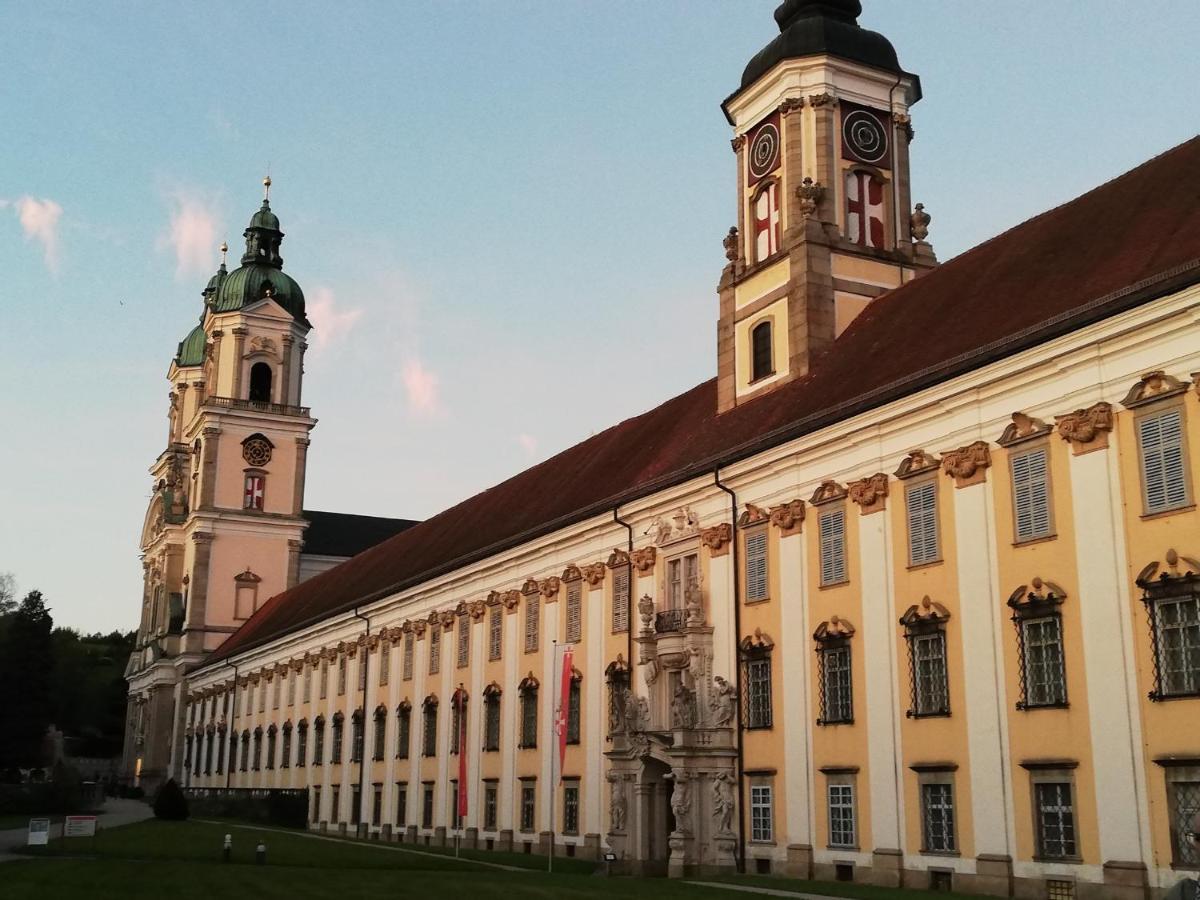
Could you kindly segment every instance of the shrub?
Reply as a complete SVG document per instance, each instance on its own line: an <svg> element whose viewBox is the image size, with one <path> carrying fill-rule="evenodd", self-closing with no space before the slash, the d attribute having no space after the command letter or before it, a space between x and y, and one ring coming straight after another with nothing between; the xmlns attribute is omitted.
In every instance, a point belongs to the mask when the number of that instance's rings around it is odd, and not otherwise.
<svg viewBox="0 0 1200 900"><path fill-rule="evenodd" d="M185 820L189 817L188 803L182 791L174 779L169 779L160 787L153 804L153 810L157 818L168 820Z"/></svg>

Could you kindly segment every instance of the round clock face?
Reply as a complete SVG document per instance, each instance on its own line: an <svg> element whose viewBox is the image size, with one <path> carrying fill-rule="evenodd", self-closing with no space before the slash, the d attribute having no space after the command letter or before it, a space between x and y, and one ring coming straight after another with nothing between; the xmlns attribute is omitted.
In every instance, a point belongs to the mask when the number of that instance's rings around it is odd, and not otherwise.
<svg viewBox="0 0 1200 900"><path fill-rule="evenodd" d="M243 457L250 465L258 467L264 466L271 461L272 449L270 443L263 438L253 438L246 441L243 446Z"/></svg>
<svg viewBox="0 0 1200 900"><path fill-rule="evenodd" d="M778 165L780 141L779 131L775 124L770 122L761 126L755 134L749 152L749 167L751 176L755 179L759 179L767 175L775 169Z"/></svg>
<svg viewBox="0 0 1200 900"><path fill-rule="evenodd" d="M860 160L867 163L877 163L883 160L888 152L888 135L882 123L872 114L864 110L853 110L846 115L843 122L843 139L848 149Z"/></svg>

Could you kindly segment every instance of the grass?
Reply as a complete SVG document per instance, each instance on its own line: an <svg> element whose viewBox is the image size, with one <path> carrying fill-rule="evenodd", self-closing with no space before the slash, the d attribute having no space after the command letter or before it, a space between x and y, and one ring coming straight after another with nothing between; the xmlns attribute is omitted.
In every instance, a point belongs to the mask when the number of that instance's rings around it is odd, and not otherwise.
<svg viewBox="0 0 1200 900"><path fill-rule="evenodd" d="M592 877L593 862L557 858L555 874L529 870L511 871L486 867L478 860L543 869L545 857L471 851L472 860L454 860L452 850L401 845L314 837L304 832L264 830L228 823L150 821L100 832L96 839L60 839L34 857L0 865L4 900L43 900L47 897L88 900L160 900L167 888L173 900L209 900L223 896L253 896L257 900L324 898L420 897L447 892L472 900L513 900L517 898L566 898L570 900L652 897L658 900L691 897L734 900L746 896L671 880ZM779 878L748 876L720 880L865 900L925 900L923 891L896 891L851 884L805 882ZM221 861L224 834L233 835L233 858L229 865ZM253 864L257 842L266 842L268 865Z"/></svg>

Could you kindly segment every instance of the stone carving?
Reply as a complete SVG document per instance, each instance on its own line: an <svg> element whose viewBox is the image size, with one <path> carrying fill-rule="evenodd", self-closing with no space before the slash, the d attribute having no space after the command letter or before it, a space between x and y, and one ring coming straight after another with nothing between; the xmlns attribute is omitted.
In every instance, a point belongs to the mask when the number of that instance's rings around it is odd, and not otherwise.
<svg viewBox="0 0 1200 900"><path fill-rule="evenodd" d="M907 141L911 143L915 135L914 129L913 129L911 116L903 113L898 113L893 116L893 121L896 127L904 133Z"/></svg>
<svg viewBox="0 0 1200 900"><path fill-rule="evenodd" d="M950 618L950 614L945 606L932 600L927 594L920 603L909 607L900 619L900 624L909 627L923 623L935 624L945 622Z"/></svg>
<svg viewBox="0 0 1200 900"><path fill-rule="evenodd" d="M1161 564L1155 560L1143 568L1136 578L1136 584L1144 590L1157 582L1167 582L1179 579L1194 578L1200 574L1200 561L1191 557L1181 555L1172 548L1167 550L1164 559L1166 566L1166 571L1160 571Z"/></svg>
<svg viewBox="0 0 1200 900"><path fill-rule="evenodd" d="M736 135L731 141L731 146L735 153L741 150L746 141L746 135Z"/></svg>
<svg viewBox="0 0 1200 900"><path fill-rule="evenodd" d="M772 508L770 512L770 523L779 528L782 536L788 536L799 533L801 525L804 521L806 509L803 500L797 499Z"/></svg>
<svg viewBox="0 0 1200 900"><path fill-rule="evenodd" d="M534 578L530 577L525 580L520 589L520 592L525 595L529 595L537 593L539 590L539 582Z"/></svg>
<svg viewBox="0 0 1200 900"><path fill-rule="evenodd" d="M695 698L693 692L686 688L682 683L676 687L671 703L672 723L672 728L694 728L696 724Z"/></svg>
<svg viewBox="0 0 1200 900"><path fill-rule="evenodd" d="M985 441L976 441L969 445L944 453L942 460L942 470L955 479L956 487L961 488L981 483L986 479L986 470L991 464L989 447Z"/></svg>
<svg viewBox="0 0 1200 900"><path fill-rule="evenodd" d="M901 463L895 473L896 477L903 479L911 477L936 469L940 466L940 459L922 449L915 449L909 453Z"/></svg>
<svg viewBox="0 0 1200 900"><path fill-rule="evenodd" d="M1050 433L1051 427L1043 421L1018 411L1012 414L1012 423L1005 428L997 443L1004 447L1011 446L1020 442Z"/></svg>
<svg viewBox="0 0 1200 900"><path fill-rule="evenodd" d="M702 626L704 622L702 595L697 578L692 577L685 591L685 605L687 614L686 621L687 626Z"/></svg>
<svg viewBox="0 0 1200 900"><path fill-rule="evenodd" d="M827 93L814 94L807 97L809 105L815 108L831 107L837 104L837 99L832 93Z"/></svg>
<svg viewBox="0 0 1200 900"><path fill-rule="evenodd" d="M581 569L576 564L570 564L565 568L560 580L565 583L570 583L576 581L582 580L583 576Z"/></svg>
<svg viewBox="0 0 1200 900"><path fill-rule="evenodd" d="M814 505L818 505L830 502L844 498L847 494L846 489L833 480L824 480L814 493L810 501Z"/></svg>
<svg viewBox="0 0 1200 900"><path fill-rule="evenodd" d="M539 583L539 590L543 598L548 602L554 602L557 598L561 584L561 579L557 576L551 576Z"/></svg>
<svg viewBox="0 0 1200 900"><path fill-rule="evenodd" d="M610 786L610 832L621 833L625 831L627 808L626 790L623 778L620 774L610 771L607 776Z"/></svg>
<svg viewBox="0 0 1200 900"><path fill-rule="evenodd" d="M656 560L656 547L651 546L633 551L630 557L633 566L639 574L646 574L652 571Z"/></svg>
<svg viewBox="0 0 1200 900"><path fill-rule="evenodd" d="M727 554L732 535L732 526L728 523L721 523L711 527L703 529L700 533L701 544L709 549L712 556Z"/></svg>
<svg viewBox="0 0 1200 900"><path fill-rule="evenodd" d="M1133 408L1155 400L1183 393L1187 390L1187 384L1181 380L1167 374L1162 370L1157 370L1144 374L1131 388L1121 402L1126 408Z"/></svg>
<svg viewBox="0 0 1200 900"><path fill-rule="evenodd" d="M1034 577L1029 586L1023 584L1014 590L1007 601L1007 605L1015 610L1029 606L1035 607L1039 606L1060 604L1067 597L1067 592L1054 582L1045 582L1039 577Z"/></svg>
<svg viewBox="0 0 1200 900"><path fill-rule="evenodd" d="M521 591L515 589L503 592L500 596L500 601L504 607L509 612L515 612L519 605L522 597Z"/></svg>
<svg viewBox="0 0 1200 900"><path fill-rule="evenodd" d="M752 503L746 503L744 512L739 516L738 521L739 527L746 527L757 524L768 519L769 515L768 511Z"/></svg>
<svg viewBox="0 0 1200 900"><path fill-rule="evenodd" d="M614 549L610 555L606 563L608 568L616 568L620 566L629 565L631 561L629 553L621 549Z"/></svg>
<svg viewBox="0 0 1200 900"><path fill-rule="evenodd" d="M691 788L690 783L691 775L683 769L671 772L674 784L671 800L671 808L675 819L677 832L688 833L690 829L687 823L687 818L691 810Z"/></svg>
<svg viewBox="0 0 1200 900"><path fill-rule="evenodd" d="M798 111L804 108L805 102L801 96L794 98L785 98L779 105L777 109L780 113L785 115L793 111Z"/></svg>
<svg viewBox="0 0 1200 900"><path fill-rule="evenodd" d="M731 263L736 263L740 257L740 236L737 226L732 226L722 241L726 259Z"/></svg>
<svg viewBox="0 0 1200 900"><path fill-rule="evenodd" d="M910 226L913 239L918 242L924 242L928 234L928 227L931 221L931 215L925 211L925 206L921 203L916 203L910 218Z"/></svg>
<svg viewBox="0 0 1200 900"><path fill-rule="evenodd" d="M884 509L889 491L889 481L887 476L881 472L848 484L848 493L851 500L860 507L864 515Z"/></svg>
<svg viewBox="0 0 1200 900"><path fill-rule="evenodd" d="M711 713L711 725L721 727L730 725L734 717L736 709L736 688L720 675L714 677L709 702L709 706Z"/></svg>
<svg viewBox="0 0 1200 900"><path fill-rule="evenodd" d="M816 214L825 194L825 187L810 177L805 177L796 190L796 195L799 201L800 212L803 219L810 219Z"/></svg>
<svg viewBox="0 0 1200 900"><path fill-rule="evenodd" d="M734 810L734 780L732 774L725 770L714 775L712 781L712 804L714 823L718 835L732 835L732 818Z"/></svg>
<svg viewBox="0 0 1200 900"><path fill-rule="evenodd" d="M652 633L652 622L654 615L654 604L652 599L647 593L638 600L638 612L641 619L643 632Z"/></svg>
<svg viewBox="0 0 1200 900"><path fill-rule="evenodd" d="M854 635L856 629L850 622L834 614L830 619L819 624L813 634L814 641L821 643L846 639Z"/></svg>
<svg viewBox="0 0 1200 900"><path fill-rule="evenodd" d="M481 599L473 602L469 605L469 611L472 618L476 620L480 620L484 617L487 607L487 603Z"/></svg>
<svg viewBox="0 0 1200 900"><path fill-rule="evenodd" d="M271 355L276 353L276 345L273 339L269 337L259 336L252 338L249 345L249 349L251 353L258 352Z"/></svg>
<svg viewBox="0 0 1200 900"><path fill-rule="evenodd" d="M1094 450L1103 449L1108 446L1107 434L1113 429L1112 406L1106 402L1099 402L1085 409L1078 409L1070 413L1055 418L1056 428L1061 437L1072 445L1073 453L1077 455Z"/></svg>
<svg viewBox="0 0 1200 900"><path fill-rule="evenodd" d="M583 566L581 571L583 579L592 587L596 587L602 583L604 579L606 567L604 563L597 562Z"/></svg>

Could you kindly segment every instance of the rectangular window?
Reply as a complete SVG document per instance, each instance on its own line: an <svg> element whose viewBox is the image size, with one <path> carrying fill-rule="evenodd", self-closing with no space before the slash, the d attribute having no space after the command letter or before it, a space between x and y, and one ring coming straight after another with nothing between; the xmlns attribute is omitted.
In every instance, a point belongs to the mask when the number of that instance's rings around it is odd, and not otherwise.
<svg viewBox="0 0 1200 900"><path fill-rule="evenodd" d="M1025 707L1060 706L1066 703L1066 691L1061 619L1057 614L1039 618L1021 619L1019 625L1021 631L1025 685Z"/></svg>
<svg viewBox="0 0 1200 900"><path fill-rule="evenodd" d="M451 715L452 721L449 737L449 753L458 755L460 747L464 734L463 729L466 712L466 706L465 691L457 694L452 698Z"/></svg>
<svg viewBox="0 0 1200 900"><path fill-rule="evenodd" d="M267 691L268 691L268 685L264 682L258 691L258 712L261 713L265 712Z"/></svg>
<svg viewBox="0 0 1200 900"><path fill-rule="evenodd" d="M745 580L746 602L756 602L768 599L767 528L760 528L745 535Z"/></svg>
<svg viewBox="0 0 1200 900"><path fill-rule="evenodd" d="M484 790L484 828L487 830L494 830L497 826L498 792L497 784L492 783L486 783Z"/></svg>
<svg viewBox="0 0 1200 900"><path fill-rule="evenodd" d="M570 644L578 643L582 636L582 581L575 581L568 584L567 590L566 605L565 641Z"/></svg>
<svg viewBox="0 0 1200 900"><path fill-rule="evenodd" d="M413 679L415 635L410 631L405 634L404 638L402 668L402 678L407 681Z"/></svg>
<svg viewBox="0 0 1200 900"><path fill-rule="evenodd" d="M351 824L357 826L361 820L361 789L359 785L355 784L352 788L351 797Z"/></svg>
<svg viewBox="0 0 1200 900"><path fill-rule="evenodd" d="M373 760L383 760L385 756L386 726L386 715L381 712L374 715L373 738Z"/></svg>
<svg viewBox="0 0 1200 900"><path fill-rule="evenodd" d="M1184 506L1189 502L1186 479L1182 409L1172 409L1153 416L1146 416L1138 421L1138 437L1140 450L1146 512L1155 513Z"/></svg>
<svg viewBox="0 0 1200 900"><path fill-rule="evenodd" d="M378 785L373 786L372 807L372 813L371 824L377 827L381 824L382 808L382 787Z"/></svg>
<svg viewBox="0 0 1200 900"><path fill-rule="evenodd" d="M914 566L936 561L940 558L936 498L936 481L927 481L917 484L909 485L905 490L908 530L909 552L909 563Z"/></svg>
<svg viewBox="0 0 1200 900"><path fill-rule="evenodd" d="M772 708L771 663L769 655L746 660L745 665L746 687L746 727L752 729L773 727Z"/></svg>
<svg viewBox="0 0 1200 900"><path fill-rule="evenodd" d="M323 765L324 755L324 723L318 722L315 730L314 745L313 762L314 766L318 766Z"/></svg>
<svg viewBox="0 0 1200 900"><path fill-rule="evenodd" d="M243 508L249 510L262 511L264 507L265 485L265 476L256 474L246 474L244 482L244 503Z"/></svg>
<svg viewBox="0 0 1200 900"><path fill-rule="evenodd" d="M577 679L572 679L568 693L568 705L566 725L566 743L571 744L579 744L581 740L581 682Z"/></svg>
<svg viewBox="0 0 1200 900"><path fill-rule="evenodd" d="M952 852L956 851L953 793L952 785L948 783L923 783L921 787L922 819L923 827L923 850L931 852Z"/></svg>
<svg viewBox="0 0 1200 900"><path fill-rule="evenodd" d="M1071 783L1064 782L1040 782L1034 784L1037 823L1038 856L1046 859L1075 858L1077 854Z"/></svg>
<svg viewBox="0 0 1200 900"><path fill-rule="evenodd" d="M296 763L297 767L305 767L307 759L307 745L308 731L307 726L302 723L302 727L297 730L297 748L296 755L297 759Z"/></svg>
<svg viewBox="0 0 1200 900"><path fill-rule="evenodd" d="M686 592L689 587L698 581L699 571L698 554L692 553L668 561L667 566L666 601L666 609L673 610L681 610L685 608Z"/></svg>
<svg viewBox="0 0 1200 900"><path fill-rule="evenodd" d="M434 796L434 786L426 783L423 787L422 810L422 827L428 829L433 828Z"/></svg>
<svg viewBox="0 0 1200 900"><path fill-rule="evenodd" d="M532 653L537 651L539 642L539 599L537 594L526 596L525 607L525 626L524 647L525 653Z"/></svg>
<svg viewBox="0 0 1200 900"><path fill-rule="evenodd" d="M1174 772L1169 772L1167 786L1173 864L1180 867L1200 868L1200 846L1188 837L1200 812L1200 768L1189 767L1177 771L1181 777L1177 777Z"/></svg>
<svg viewBox="0 0 1200 900"><path fill-rule="evenodd" d="M459 808L458 797L459 783L457 779L450 780L450 789L448 793L449 807L449 819L452 829L459 829L462 825L462 821L459 815Z"/></svg>
<svg viewBox="0 0 1200 900"><path fill-rule="evenodd" d="M1013 455L1010 462L1013 490L1015 538L1018 542L1032 540L1048 536L1052 533L1047 459L1048 453L1047 448L1040 448Z"/></svg>
<svg viewBox="0 0 1200 900"><path fill-rule="evenodd" d="M379 670L378 682L380 686L384 686L388 684L389 677L391 644L387 641L380 643Z"/></svg>
<svg viewBox="0 0 1200 900"><path fill-rule="evenodd" d="M319 686L319 697L322 701L327 698L328 664L328 659L321 659Z"/></svg>
<svg viewBox="0 0 1200 900"><path fill-rule="evenodd" d="M854 788L852 784L828 784L829 845L833 847L852 848L857 845L854 798Z"/></svg>
<svg viewBox="0 0 1200 900"><path fill-rule="evenodd" d="M294 672L290 668L286 676L288 685L287 705L291 707L295 705L296 684L297 678Z"/></svg>
<svg viewBox="0 0 1200 900"><path fill-rule="evenodd" d="M501 715L500 705L501 699L499 694L493 693L485 696L484 705L484 743L483 750L488 751L498 751L500 747Z"/></svg>
<svg viewBox="0 0 1200 900"><path fill-rule="evenodd" d="M773 842L773 793L771 785L750 785L751 840L757 842Z"/></svg>
<svg viewBox="0 0 1200 900"><path fill-rule="evenodd" d="M568 834L578 834L579 828L579 796L580 790L578 782L564 782L563 795L563 833Z"/></svg>
<svg viewBox="0 0 1200 900"><path fill-rule="evenodd" d="M530 832L534 830L536 821L535 816L536 810L535 805L536 797L535 786L530 783L523 783L521 790L521 808L520 827L522 831Z"/></svg>
<svg viewBox="0 0 1200 900"><path fill-rule="evenodd" d="M612 633L623 633L629 631L629 613L631 601L631 574L629 564L624 564L612 569Z"/></svg>
<svg viewBox="0 0 1200 900"><path fill-rule="evenodd" d="M340 815L340 786L336 785L331 788L331 800L330 823L335 825L338 823Z"/></svg>
<svg viewBox="0 0 1200 900"><path fill-rule="evenodd" d="M488 658L493 661L501 659L503 632L503 606L497 605L489 608L489 614L488 626L489 632L489 647Z"/></svg>
<svg viewBox="0 0 1200 900"><path fill-rule="evenodd" d="M436 756L437 714L437 704L426 704L423 713L423 756L432 757Z"/></svg>
<svg viewBox="0 0 1200 900"><path fill-rule="evenodd" d="M912 677L913 706L911 712L912 716L944 715L949 714L945 632L939 630L931 632L908 636Z"/></svg>
<svg viewBox="0 0 1200 900"><path fill-rule="evenodd" d="M411 740L411 709L407 707L401 707L398 712L397 744L396 755L398 759L408 759Z"/></svg>
<svg viewBox="0 0 1200 900"><path fill-rule="evenodd" d="M433 623L429 629L429 674L438 674L440 671L440 654L442 627L437 623Z"/></svg>
<svg viewBox="0 0 1200 900"><path fill-rule="evenodd" d="M521 691L521 737L519 745L520 749L531 749L537 747L537 705L538 693L536 688L527 688Z"/></svg>
<svg viewBox="0 0 1200 900"><path fill-rule="evenodd" d="M1157 697L1182 696L1200 693L1200 594L1195 593L1188 595L1171 597L1149 601L1153 619L1155 660L1158 679Z"/></svg>
<svg viewBox="0 0 1200 900"><path fill-rule="evenodd" d="M365 689L367 680L370 656L369 652L365 648L358 656L357 663L358 681L357 688L360 693Z"/></svg>
<svg viewBox="0 0 1200 900"><path fill-rule="evenodd" d="M331 760L332 764L340 764L342 760L342 751L344 730L342 721L334 721L332 727Z"/></svg>
<svg viewBox="0 0 1200 900"><path fill-rule="evenodd" d="M406 829L408 823L407 782L397 782L396 799L395 824L397 829Z"/></svg>
<svg viewBox="0 0 1200 900"><path fill-rule="evenodd" d="M348 663L346 655L341 655L338 659L337 682L337 696L344 696L346 689L347 667Z"/></svg>
<svg viewBox="0 0 1200 900"><path fill-rule="evenodd" d="M290 765L292 738L292 730L290 726L285 727L282 733L280 767L289 769Z"/></svg>
<svg viewBox="0 0 1200 900"><path fill-rule="evenodd" d="M458 668L465 668L469 665L470 645L470 616L465 613L458 616L457 627L457 656L456 663Z"/></svg>
<svg viewBox="0 0 1200 900"><path fill-rule="evenodd" d="M840 508L824 512L819 517L820 575L820 584L824 586L838 584L847 581L845 555L845 517L844 510Z"/></svg>
<svg viewBox="0 0 1200 900"><path fill-rule="evenodd" d="M833 646L824 646L818 649L818 657L820 685L821 715L819 724L853 723L851 650L848 644Z"/></svg>

